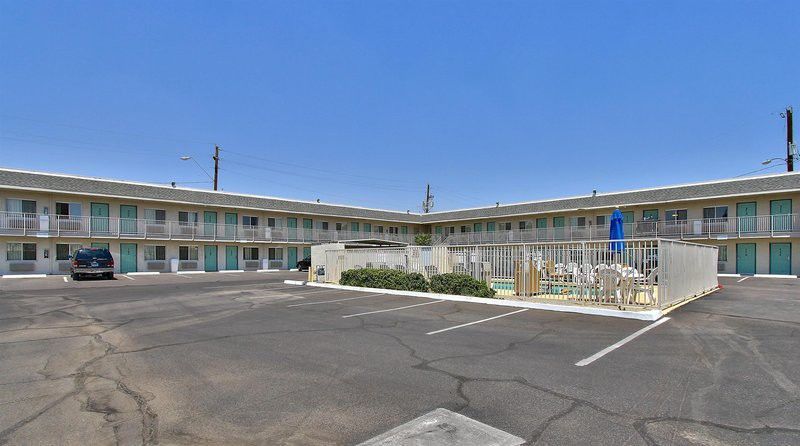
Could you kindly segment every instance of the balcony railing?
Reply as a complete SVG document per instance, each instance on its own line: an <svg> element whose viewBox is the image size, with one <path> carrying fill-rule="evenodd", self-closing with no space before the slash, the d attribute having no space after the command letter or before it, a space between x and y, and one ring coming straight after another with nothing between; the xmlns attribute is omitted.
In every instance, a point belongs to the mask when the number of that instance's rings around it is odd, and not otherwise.
<svg viewBox="0 0 800 446"><path fill-rule="evenodd" d="M706 219L694 219L674 221L643 221L624 224L625 238L645 238L714 239L757 237L782 237L800 234L800 217L797 213L796 214L771 215ZM506 231L457 233L446 236L443 243L453 245L472 244L565 241L609 240L609 225L589 225L584 226L561 227Z"/></svg>
<svg viewBox="0 0 800 446"><path fill-rule="evenodd" d="M255 226L207 223L86 216L68 216L6 212L0 212L0 235L12 235L46 237L117 238L137 239L240 242L276 242L317 243L369 239L376 239L413 244L414 234L344 231L283 227Z"/></svg>

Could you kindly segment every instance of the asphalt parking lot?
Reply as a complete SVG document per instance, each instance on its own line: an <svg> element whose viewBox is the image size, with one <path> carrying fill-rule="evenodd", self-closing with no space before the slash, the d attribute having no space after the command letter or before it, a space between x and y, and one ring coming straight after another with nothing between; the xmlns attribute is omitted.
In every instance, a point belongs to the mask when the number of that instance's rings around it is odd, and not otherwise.
<svg viewBox="0 0 800 446"><path fill-rule="evenodd" d="M284 279L302 279L306 274L283 272L119 277L113 281L74 281L57 277L0 280L0 444L358 444L435 409L445 408L522 438L529 444L733 444L800 445L800 291L798 279L722 278L723 290L669 313L669 318L617 349L582 366L575 365L653 323L649 322L417 298L284 285Z"/></svg>

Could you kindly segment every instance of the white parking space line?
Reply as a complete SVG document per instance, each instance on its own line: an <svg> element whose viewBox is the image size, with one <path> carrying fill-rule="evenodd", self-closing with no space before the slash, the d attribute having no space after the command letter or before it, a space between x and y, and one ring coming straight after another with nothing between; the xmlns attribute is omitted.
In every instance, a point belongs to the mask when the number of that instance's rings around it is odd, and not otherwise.
<svg viewBox="0 0 800 446"><path fill-rule="evenodd" d="M125 274L121 275L121 276L126 278L130 280L135 280L135 279L127 275L123 275Z"/></svg>
<svg viewBox="0 0 800 446"><path fill-rule="evenodd" d="M426 333L427 335L431 335L440 333L464 327L489 321L511 315L523 312L529 309L522 309L491 317L480 320L459 325L447 328Z"/></svg>
<svg viewBox="0 0 800 446"><path fill-rule="evenodd" d="M657 321L637 331L614 344L600 351L589 357L577 362L575 365L579 367L588 365L604 356L614 350L620 347L646 332L666 322L671 318L668 317L663 317Z"/></svg>
<svg viewBox="0 0 800 446"><path fill-rule="evenodd" d="M189 275L185 274L175 274L176 277L179 277L187 279L191 279L193 278Z"/></svg>
<svg viewBox="0 0 800 446"><path fill-rule="evenodd" d="M294 307L303 306L324 304L341 302L346 301L361 299L371 297L383 296L386 294L381 293L377 294L373 294L355 297L323 301L314 302L310 302L298 304L289 305L286 307Z"/></svg>
<svg viewBox="0 0 800 446"><path fill-rule="evenodd" d="M444 302L447 302L444 300L437 300L435 301L425 302L423 303L394 308L367 312L361 313L342 316L343 318L347 318L366 315L381 313L401 310L416 307L433 304Z"/></svg>
<svg viewBox="0 0 800 446"><path fill-rule="evenodd" d="M229 274L226 274L227 277L239 277L239 274L227 273Z"/></svg>
<svg viewBox="0 0 800 446"><path fill-rule="evenodd" d="M737 283L740 282L742 282L748 279L749 277L750 276L745 276L747 277L744 277L738 280Z"/></svg>

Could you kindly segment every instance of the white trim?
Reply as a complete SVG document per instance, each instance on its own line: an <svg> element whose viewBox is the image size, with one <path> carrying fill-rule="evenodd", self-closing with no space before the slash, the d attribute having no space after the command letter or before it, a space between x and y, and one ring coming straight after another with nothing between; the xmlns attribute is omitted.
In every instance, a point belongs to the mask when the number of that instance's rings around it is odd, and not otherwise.
<svg viewBox="0 0 800 446"><path fill-rule="evenodd" d="M154 275L158 275L162 273L160 272L130 272L125 274L132 276L139 276Z"/></svg>
<svg viewBox="0 0 800 446"><path fill-rule="evenodd" d="M386 294L465 302L499 306L536 309L552 311L576 313L591 315L653 321L659 319L662 315L662 311L657 309L645 310L621 310L608 308L584 307L575 305L557 304L482 298L466 296L461 296L422 292L403 291L372 288L347 286L309 282L285 280L284 284L297 285L355 291L382 293Z"/></svg>
<svg viewBox="0 0 800 446"><path fill-rule="evenodd" d="M648 331L670 320L670 317L664 317L659 320L637 331L614 344L600 351L589 357L579 361L574 365L581 367L588 365L620 347Z"/></svg>
<svg viewBox="0 0 800 446"><path fill-rule="evenodd" d="M770 274L756 274L752 277L765 278L791 278L795 279L799 277L796 275L790 275Z"/></svg>
<svg viewBox="0 0 800 446"><path fill-rule="evenodd" d="M11 275L3 275L2 278L5 279L10 279L14 278L21 279L45 278L46 278L48 274L19 274L15 275L13 274Z"/></svg>

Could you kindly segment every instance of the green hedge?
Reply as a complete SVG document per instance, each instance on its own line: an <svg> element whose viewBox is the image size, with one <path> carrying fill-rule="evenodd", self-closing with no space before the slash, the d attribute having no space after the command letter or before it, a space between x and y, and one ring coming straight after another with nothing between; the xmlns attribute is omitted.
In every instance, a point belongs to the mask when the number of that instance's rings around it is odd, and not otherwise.
<svg viewBox="0 0 800 446"><path fill-rule="evenodd" d="M342 285L410 291L418 291L427 292L429 289L427 281L421 273L407 273L398 270L380 269L354 269L342 272L339 283Z"/></svg>
<svg viewBox="0 0 800 446"><path fill-rule="evenodd" d="M437 293L479 297L494 298L496 291L492 289L483 281L476 280L469 275L450 273L431 276L430 287L432 292Z"/></svg>

